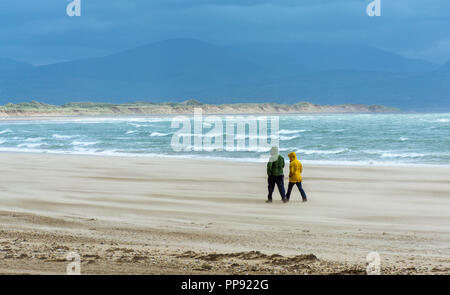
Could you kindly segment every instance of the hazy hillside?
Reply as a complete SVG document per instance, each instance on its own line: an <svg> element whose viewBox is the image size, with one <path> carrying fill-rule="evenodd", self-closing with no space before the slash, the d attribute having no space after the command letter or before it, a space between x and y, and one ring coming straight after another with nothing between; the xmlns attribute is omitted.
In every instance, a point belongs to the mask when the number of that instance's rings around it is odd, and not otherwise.
<svg viewBox="0 0 450 295"><path fill-rule="evenodd" d="M263 43L243 44L230 47L244 55L250 60L258 64L277 63L281 64L284 69L293 70L294 68L296 73L308 71L347 70L372 71L401 72L422 72L436 70L438 66L427 61L418 59L409 59L396 54L372 47L354 44L335 44L303 43L298 42L294 43Z"/></svg>
<svg viewBox="0 0 450 295"><path fill-rule="evenodd" d="M201 84L198 78L205 79L202 83L221 83L237 79L245 81L260 71L260 67L237 56L224 48L203 42L190 39L174 39L144 46L101 58L88 59L44 66L36 69L34 75L44 75L48 77L81 77L86 79L127 81L132 82L158 82L171 81L172 83L181 82L184 87L190 87L192 83Z"/></svg>
<svg viewBox="0 0 450 295"><path fill-rule="evenodd" d="M448 63L446 63L439 68L439 71L448 72L450 72L450 60L448 61L446 62Z"/></svg>
<svg viewBox="0 0 450 295"><path fill-rule="evenodd" d="M192 39L174 39L142 46L105 57L79 60L37 67L4 61L4 72L0 71L0 104L23 101L36 100L59 105L71 101L105 101L113 103L121 103L142 100L157 102L168 101L181 101L193 96L207 103L270 102L290 104L304 100L319 104L342 104L347 103L370 104L380 104L407 109L450 107L450 64L439 67L426 61L410 59L378 49L354 45L292 44L262 44L219 46Z"/></svg>
<svg viewBox="0 0 450 295"><path fill-rule="evenodd" d="M325 71L304 74L281 81L272 81L261 84L223 89L215 89L215 91L201 92L196 93L194 97L203 97L216 103L222 100L215 98L220 91L220 97L230 97L229 102L238 102L242 101L257 102L261 101L276 102L280 100L290 102L298 100L306 100L315 103L337 104L348 103L368 104L373 103L397 107L404 109L439 108L450 108L450 72L414 73L365 72L361 71Z"/></svg>
<svg viewBox="0 0 450 295"><path fill-rule="evenodd" d="M0 73L14 70L18 70L29 69L33 67L32 65L24 62L16 61L11 59L5 58L1 58L0 56Z"/></svg>

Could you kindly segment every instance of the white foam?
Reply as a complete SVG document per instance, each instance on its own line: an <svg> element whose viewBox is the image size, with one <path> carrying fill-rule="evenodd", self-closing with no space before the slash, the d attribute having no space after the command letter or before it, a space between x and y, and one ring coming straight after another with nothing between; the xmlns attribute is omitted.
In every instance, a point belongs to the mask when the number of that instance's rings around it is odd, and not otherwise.
<svg viewBox="0 0 450 295"><path fill-rule="evenodd" d="M381 158L414 158L423 157L427 156L425 154L417 153L393 153L387 152L381 154Z"/></svg>
<svg viewBox="0 0 450 295"><path fill-rule="evenodd" d="M306 132L307 130L302 129L298 130L290 130L282 129L281 131L280 129L278 133L281 135L285 135L294 134Z"/></svg>
<svg viewBox="0 0 450 295"><path fill-rule="evenodd" d="M382 158L414 158L430 156L433 157L433 156L438 157L448 157L450 154L449 152L442 152L426 153L408 152L404 152L381 150L363 150L362 153L374 155L378 155Z"/></svg>
<svg viewBox="0 0 450 295"><path fill-rule="evenodd" d="M432 119L434 120L426 119L422 119L420 120L426 122L431 123L448 123L450 122L450 118L441 118L439 119Z"/></svg>
<svg viewBox="0 0 450 295"><path fill-rule="evenodd" d="M227 149L226 146L221 147L223 148L209 147L201 146L201 150L197 152L211 152L218 151L223 152L249 152L264 153L269 152L271 148L269 147L263 147L259 146L253 147L245 146L243 147L235 146L231 149ZM184 147L183 152L188 152L195 151L193 145L189 145L189 146ZM222 158L224 157L220 157L218 158Z"/></svg>
<svg viewBox="0 0 450 295"><path fill-rule="evenodd" d="M42 141L43 138L41 137L32 137L34 138L29 138L25 139L25 142L38 142Z"/></svg>
<svg viewBox="0 0 450 295"><path fill-rule="evenodd" d="M34 148L42 146L42 143L24 143L20 144L16 147L20 148L24 148L22 147L29 148Z"/></svg>
<svg viewBox="0 0 450 295"><path fill-rule="evenodd" d="M75 146L88 146L98 144L98 142L87 142L77 141L73 141L71 144Z"/></svg>
<svg viewBox="0 0 450 295"><path fill-rule="evenodd" d="M150 136L155 137L162 137L167 136L170 134L168 133L164 133L154 132L150 134Z"/></svg>
<svg viewBox="0 0 450 295"><path fill-rule="evenodd" d="M249 139L249 140L253 139L257 139L261 141L267 140L267 138L270 138L270 135L258 135L240 134L235 134L234 136L232 135L233 138L237 140L240 139Z"/></svg>
<svg viewBox="0 0 450 295"><path fill-rule="evenodd" d="M299 137L297 136L293 135L295 136L281 136L278 138L282 141L288 141Z"/></svg>
<svg viewBox="0 0 450 295"><path fill-rule="evenodd" d="M232 139L235 140L253 140L266 141L272 137L270 135L266 136L260 135L238 134L234 134L214 133L193 134L189 133L179 133L181 134L176 134L180 137L192 137L190 138L198 137L203 138L222 137L230 135L231 135ZM167 134L163 136L170 135L171 134ZM162 136L164 135L160 135L158 136ZM225 137L224 142L226 139Z"/></svg>
<svg viewBox="0 0 450 295"><path fill-rule="evenodd" d="M338 154L343 153L349 151L349 149L345 148L344 149L332 150L313 150L297 149L296 152L297 153L309 155L314 154Z"/></svg>
<svg viewBox="0 0 450 295"><path fill-rule="evenodd" d="M47 122L70 123L90 124L107 123L115 123L119 122L130 123L144 123L165 122L169 122L173 119L169 117L167 118L143 118L123 117L119 118L107 117L100 117L98 118L77 118L63 119L59 120L59 119L50 120Z"/></svg>
<svg viewBox="0 0 450 295"><path fill-rule="evenodd" d="M64 135L54 134L51 136L56 139L69 139L75 137L75 136Z"/></svg>
<svg viewBox="0 0 450 295"><path fill-rule="evenodd" d="M0 131L0 134L13 133L13 131L12 130L8 128L9 129L7 129Z"/></svg>

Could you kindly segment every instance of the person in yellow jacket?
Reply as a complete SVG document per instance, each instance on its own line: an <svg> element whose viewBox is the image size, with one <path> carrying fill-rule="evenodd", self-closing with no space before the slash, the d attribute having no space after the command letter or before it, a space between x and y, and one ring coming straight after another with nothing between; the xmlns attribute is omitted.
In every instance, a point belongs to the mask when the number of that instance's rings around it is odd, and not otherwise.
<svg viewBox="0 0 450 295"><path fill-rule="evenodd" d="M297 159L296 153L292 152L288 154L288 156L290 160L289 171L289 181L288 188L286 196L286 200L289 201L293 186L296 185L298 188L301 194L304 203L307 201L307 197L305 192L302 187L302 179L301 175L302 171L302 165L300 161Z"/></svg>

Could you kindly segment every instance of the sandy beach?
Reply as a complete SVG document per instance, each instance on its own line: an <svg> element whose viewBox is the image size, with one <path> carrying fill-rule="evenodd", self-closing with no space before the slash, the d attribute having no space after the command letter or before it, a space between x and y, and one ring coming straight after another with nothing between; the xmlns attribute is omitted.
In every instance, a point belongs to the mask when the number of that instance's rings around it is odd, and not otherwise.
<svg viewBox="0 0 450 295"><path fill-rule="evenodd" d="M450 167L389 166L316 166L304 165L303 182L309 201L302 204L299 192L295 188L289 204L283 204L276 190L273 204L266 204L267 182L264 163L244 163L170 158L108 157L1 153L0 161L0 274L66 274L66 254L76 250L81 256L81 273L89 274L365 274L367 254L374 251L380 254L382 274L450 274Z"/></svg>

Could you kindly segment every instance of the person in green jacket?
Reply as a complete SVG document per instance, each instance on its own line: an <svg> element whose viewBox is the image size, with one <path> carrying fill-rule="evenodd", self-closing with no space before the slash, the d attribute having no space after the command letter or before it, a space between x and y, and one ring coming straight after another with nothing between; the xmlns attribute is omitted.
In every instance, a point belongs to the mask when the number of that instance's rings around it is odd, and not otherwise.
<svg viewBox="0 0 450 295"><path fill-rule="evenodd" d="M283 157L278 153L278 147L272 147L270 152L271 156L267 164L268 186L268 198L267 203L272 203L272 195L274 190L275 184L276 184L280 193L283 202L286 202L286 199L284 183L284 176L283 169L285 165L285 161Z"/></svg>

